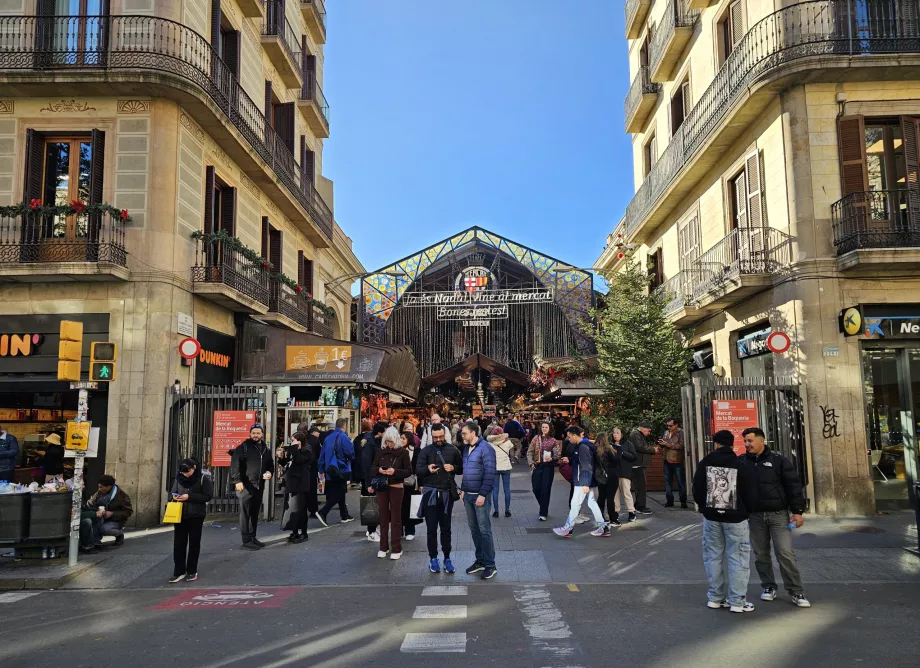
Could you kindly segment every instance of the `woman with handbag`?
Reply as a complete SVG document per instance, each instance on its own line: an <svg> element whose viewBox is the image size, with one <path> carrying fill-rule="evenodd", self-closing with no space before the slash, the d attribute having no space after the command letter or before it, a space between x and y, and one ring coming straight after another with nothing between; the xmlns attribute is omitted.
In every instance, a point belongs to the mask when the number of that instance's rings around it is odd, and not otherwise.
<svg viewBox="0 0 920 668"><path fill-rule="evenodd" d="M622 494L628 513L627 522L633 522L637 519L631 487L631 480L633 464L638 458L635 446L625 438L621 429L617 427L613 429L611 446L620 454L618 493L614 495L615 503L614 511L618 517L620 510L620 494Z"/></svg>
<svg viewBox="0 0 920 668"><path fill-rule="evenodd" d="M504 517L511 517L511 491L510 487L512 466L512 459L515 455L515 445L510 439L509 435L504 432L501 426L494 425L487 432L486 439L495 452L496 458L496 477L492 492L493 518L498 518L499 490L499 482L504 487L505 507Z"/></svg>
<svg viewBox="0 0 920 668"><path fill-rule="evenodd" d="M408 452L411 463L411 475L404 480L404 490L402 508L402 522L404 538L408 541L415 541L416 525L422 521L410 516L412 497L420 494L415 473L420 449L411 423L405 422L406 429L400 434L402 447Z"/></svg>
<svg viewBox="0 0 920 668"><path fill-rule="evenodd" d="M412 472L409 454L402 446L402 440L398 431L393 427L388 427L382 436L382 447L375 455L370 472L372 477L368 486L369 492L377 494L380 520L380 540L378 558L386 558L389 551L391 560L398 560L402 553L402 504L404 492L404 481Z"/></svg>
<svg viewBox="0 0 920 668"><path fill-rule="evenodd" d="M313 474L313 458L306 433L297 432L291 438L290 445L284 448L284 457L285 467L283 477L285 497L281 528L292 532L287 540L296 545L309 539L307 533L309 515L307 499Z"/></svg>
<svg viewBox="0 0 920 668"><path fill-rule="evenodd" d="M532 489L539 506L539 521L547 521L553 481L556 467L562 456L562 446L552 435L552 425L548 422L543 422L540 426L540 433L532 437L528 447L527 457L532 473Z"/></svg>
<svg viewBox="0 0 920 668"><path fill-rule="evenodd" d="M207 511L207 504L213 496L213 484L210 474L202 471L197 459L189 458L182 461L171 489L172 501L182 502L182 520L174 526L174 574L168 583L177 583L183 580L193 582L197 580L198 563L203 524Z"/></svg>
<svg viewBox="0 0 920 668"><path fill-rule="evenodd" d="M608 523L604 528L603 537L610 537L610 526L620 527L620 523L615 507L617 493L619 489L620 471L620 448L611 446L609 435L605 432L598 434L595 446L596 450L595 477L598 484L598 504L603 512L605 512Z"/></svg>

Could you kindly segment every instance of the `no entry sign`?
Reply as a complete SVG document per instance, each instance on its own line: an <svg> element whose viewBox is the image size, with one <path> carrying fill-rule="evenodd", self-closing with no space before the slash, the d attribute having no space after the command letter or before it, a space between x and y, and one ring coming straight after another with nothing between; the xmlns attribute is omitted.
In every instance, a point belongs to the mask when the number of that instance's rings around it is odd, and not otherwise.
<svg viewBox="0 0 920 668"><path fill-rule="evenodd" d="M201 350L201 346L197 340L189 337L182 340L179 345L179 352L182 357L186 359L192 359L197 358Z"/></svg>
<svg viewBox="0 0 920 668"><path fill-rule="evenodd" d="M303 589L299 587L277 588L253 588L248 587L235 589L193 589L184 591L178 595L151 608L157 610L170 610L192 608L281 608L290 597Z"/></svg>
<svg viewBox="0 0 920 668"><path fill-rule="evenodd" d="M767 337L766 344L768 349L777 354L781 354L787 352L791 346L791 339L786 333L778 331L777 332L773 332Z"/></svg>

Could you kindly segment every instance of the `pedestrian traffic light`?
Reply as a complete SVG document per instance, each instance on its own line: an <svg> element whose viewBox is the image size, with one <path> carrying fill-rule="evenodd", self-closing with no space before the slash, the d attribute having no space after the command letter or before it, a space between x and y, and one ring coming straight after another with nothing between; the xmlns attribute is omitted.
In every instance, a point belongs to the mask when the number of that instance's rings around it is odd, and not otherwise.
<svg viewBox="0 0 920 668"><path fill-rule="evenodd" d="M90 381L110 382L114 380L116 375L117 345L110 342L93 342L91 348Z"/></svg>
<svg viewBox="0 0 920 668"><path fill-rule="evenodd" d="M83 323L63 320L60 324L60 333L58 375L58 381L80 381L83 339Z"/></svg>

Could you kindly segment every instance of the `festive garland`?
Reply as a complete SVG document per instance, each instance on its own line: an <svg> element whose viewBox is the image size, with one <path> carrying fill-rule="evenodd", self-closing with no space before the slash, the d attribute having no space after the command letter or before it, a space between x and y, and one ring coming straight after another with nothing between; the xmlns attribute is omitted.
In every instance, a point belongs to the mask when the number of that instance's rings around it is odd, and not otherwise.
<svg viewBox="0 0 920 668"><path fill-rule="evenodd" d="M132 219L127 209L119 209L106 203L94 204L88 204L81 200L73 200L69 204L55 205L43 205L40 199L35 198L30 200L28 204L24 202L8 206L0 206L0 217L16 217L28 214L33 214L43 217L68 216L85 213L90 214L105 213L124 223L131 223Z"/></svg>
<svg viewBox="0 0 920 668"><path fill-rule="evenodd" d="M192 233L191 238L210 245L219 243L237 252L262 271L271 271L275 266L250 248L237 238L229 235L224 229L211 233L204 233L198 230ZM305 292L303 286L280 271L273 274L279 282L289 287L309 305L316 307L325 317L331 318L335 316L335 310L321 301L314 298L312 294Z"/></svg>

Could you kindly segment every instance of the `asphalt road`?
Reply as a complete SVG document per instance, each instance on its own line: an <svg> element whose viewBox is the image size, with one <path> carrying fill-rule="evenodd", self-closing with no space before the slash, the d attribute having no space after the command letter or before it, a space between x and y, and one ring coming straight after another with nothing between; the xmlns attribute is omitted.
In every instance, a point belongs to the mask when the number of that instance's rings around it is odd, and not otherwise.
<svg viewBox="0 0 920 668"><path fill-rule="evenodd" d="M917 665L920 648L917 631L920 602L920 584L816 585L808 588L815 607L801 611L784 598L769 604L758 602L756 612L740 615L705 608L705 590L698 585L564 584L504 584L490 582L427 590L423 584L263 588L245 587L207 589L184 583L169 589L132 589L0 593L0 623L5 641L0 645L0 665L159 667L173 664L201 668L244 666L299 666L324 667L363 666L408 668L413 666L594 667L622 665L653 668L744 664L746 668ZM437 587L451 586L450 577L420 575L419 580ZM754 586L749 598L757 600Z"/></svg>

